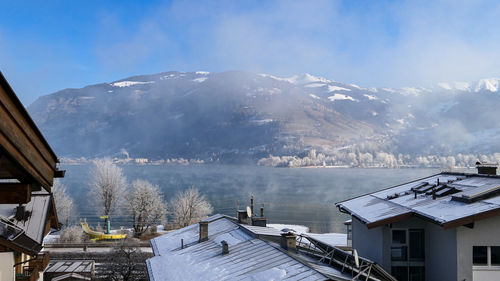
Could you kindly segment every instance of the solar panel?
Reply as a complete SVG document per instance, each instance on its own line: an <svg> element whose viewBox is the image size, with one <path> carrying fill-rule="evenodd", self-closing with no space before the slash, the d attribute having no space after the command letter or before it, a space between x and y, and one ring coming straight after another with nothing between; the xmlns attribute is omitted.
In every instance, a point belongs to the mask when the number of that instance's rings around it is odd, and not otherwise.
<svg viewBox="0 0 500 281"><path fill-rule="evenodd" d="M488 185L490 186L485 186L473 188L464 192L459 196L455 196L451 199L468 203L477 201L483 199L489 198L500 194L500 186L494 186Z"/></svg>
<svg viewBox="0 0 500 281"><path fill-rule="evenodd" d="M427 182L422 182L418 184L410 189L412 191L417 191L417 192L422 188L430 184Z"/></svg>
<svg viewBox="0 0 500 281"><path fill-rule="evenodd" d="M481 187L473 189L462 194L462 197L470 199L474 199L480 197L496 192L500 190L500 186L496 186L490 187L492 186L488 186L484 187Z"/></svg>

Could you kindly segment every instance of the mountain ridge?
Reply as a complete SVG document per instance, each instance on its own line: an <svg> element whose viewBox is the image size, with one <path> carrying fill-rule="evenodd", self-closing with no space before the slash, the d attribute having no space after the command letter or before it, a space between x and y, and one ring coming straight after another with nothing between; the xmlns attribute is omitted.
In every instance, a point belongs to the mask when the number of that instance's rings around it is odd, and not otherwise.
<svg viewBox="0 0 500 281"><path fill-rule="evenodd" d="M107 83L91 85L78 89L69 88L41 97L29 106L28 110L44 134L54 146L57 153L64 157L98 157L119 155L124 149L133 155L155 158L187 157L227 161L254 160L271 155L292 155L313 149L329 154L345 146L357 151L401 153L413 155L424 154L490 153L500 150L496 140L500 133L500 127L494 122L500 98L497 94L499 79L485 79L470 83L442 83L430 89L421 87L385 88L366 88L311 75L307 73L285 77L239 71L231 71L218 73L169 71L150 75L137 75ZM484 95L471 95L471 93L484 93Z"/></svg>

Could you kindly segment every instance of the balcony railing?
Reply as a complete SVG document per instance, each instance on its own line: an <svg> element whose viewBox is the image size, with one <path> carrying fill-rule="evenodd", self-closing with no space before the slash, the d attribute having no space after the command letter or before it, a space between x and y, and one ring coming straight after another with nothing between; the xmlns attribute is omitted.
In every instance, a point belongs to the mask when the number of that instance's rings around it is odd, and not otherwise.
<svg viewBox="0 0 500 281"><path fill-rule="evenodd" d="M29 266L37 266L39 270L40 271L44 271L48 264L50 259L49 252L40 252L36 258L37 259L32 260L29 262Z"/></svg>
<svg viewBox="0 0 500 281"><path fill-rule="evenodd" d="M22 269L22 273L18 274L16 274L16 281L34 281L38 280L39 276L39 270L37 266L23 266Z"/></svg>

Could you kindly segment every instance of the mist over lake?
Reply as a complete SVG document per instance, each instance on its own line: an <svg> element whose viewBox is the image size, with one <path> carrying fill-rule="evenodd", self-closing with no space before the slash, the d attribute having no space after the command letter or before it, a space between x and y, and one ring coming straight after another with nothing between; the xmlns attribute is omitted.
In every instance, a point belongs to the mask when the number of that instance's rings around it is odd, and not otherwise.
<svg viewBox="0 0 500 281"><path fill-rule="evenodd" d="M312 232L345 232L343 222L350 217L337 211L334 203L356 196L437 173L439 169L372 169L350 168L277 168L253 166L225 165L196 165L192 166L152 165L122 165L123 171L129 183L136 179L144 179L160 186L167 203L179 191L195 186L208 199L214 208L214 214L219 213L236 217L238 201L242 209L250 204L250 196L255 195L255 211L258 215L262 203L265 208L265 215L270 223L298 224L308 226ZM91 225L96 225L100 215L96 213L89 196L89 165L63 165L62 168L67 170L66 175L61 181L67 186L69 194L74 198L78 214L72 218L75 223L81 218L86 218ZM130 226L130 222L126 216L111 217L112 227Z"/></svg>

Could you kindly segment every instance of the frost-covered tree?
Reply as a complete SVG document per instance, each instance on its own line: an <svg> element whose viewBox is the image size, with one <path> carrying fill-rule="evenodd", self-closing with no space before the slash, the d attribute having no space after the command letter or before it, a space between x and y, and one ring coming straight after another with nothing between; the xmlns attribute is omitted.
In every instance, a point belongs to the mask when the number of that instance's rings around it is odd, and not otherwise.
<svg viewBox="0 0 500 281"><path fill-rule="evenodd" d="M199 221L211 213L212 213L213 209L210 203L206 199L203 195L200 195L197 189L193 187L189 189L178 193L175 198L173 198L169 206L170 206L173 218L179 227L184 227Z"/></svg>
<svg viewBox="0 0 500 281"><path fill-rule="evenodd" d="M163 196L160 191L158 185L153 185L147 181L143 180L136 180L131 184L132 189L126 197L127 201L127 207L128 211L132 217L134 232L136 237L147 231L152 226L162 222L165 220L166 212L166 205L163 200Z"/></svg>
<svg viewBox="0 0 500 281"><path fill-rule="evenodd" d="M74 203L72 198L67 194L66 190L66 186L59 181L60 180L55 180L52 189L53 196L56 208L58 219L66 228L69 224L71 216L73 213L73 209Z"/></svg>
<svg viewBox="0 0 500 281"><path fill-rule="evenodd" d="M68 227L61 231L60 236L58 242L61 243L80 243L84 242L86 237L80 226L70 226L72 227Z"/></svg>
<svg viewBox="0 0 500 281"><path fill-rule="evenodd" d="M99 214L109 216L110 214L117 213L118 207L122 204L127 186L126 179L121 168L112 163L110 159L106 158L104 159L98 159L93 161L93 165L90 171L90 186L94 204L96 205Z"/></svg>

